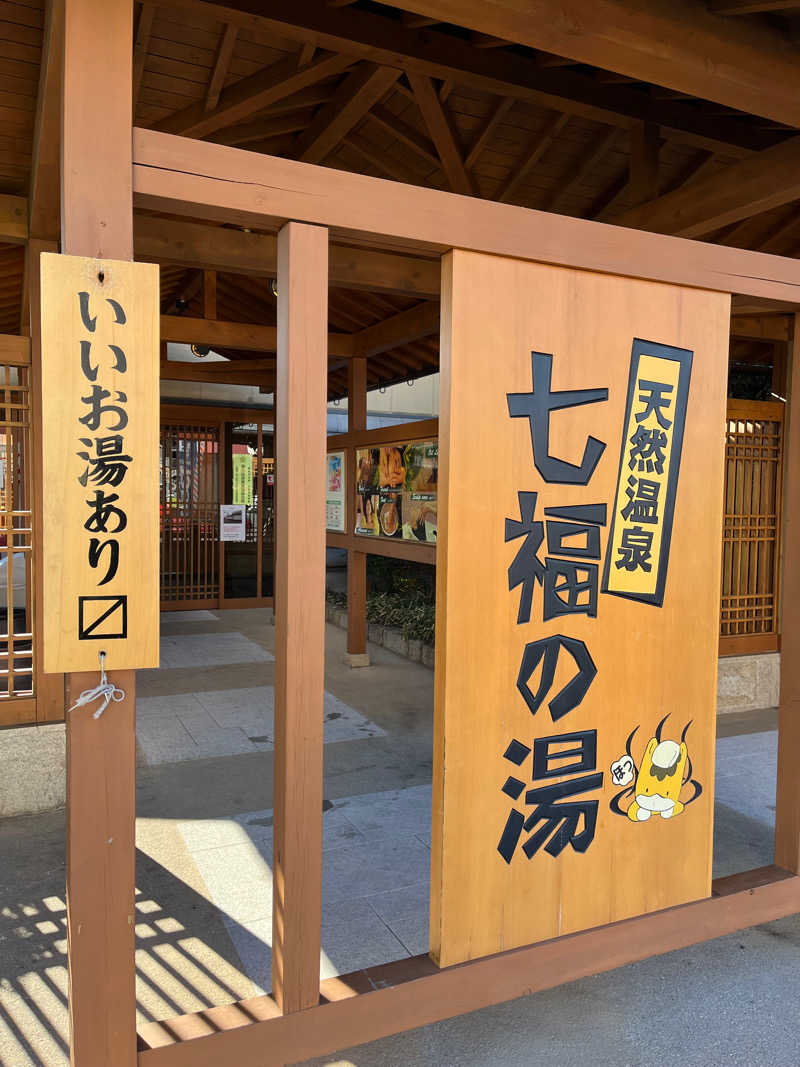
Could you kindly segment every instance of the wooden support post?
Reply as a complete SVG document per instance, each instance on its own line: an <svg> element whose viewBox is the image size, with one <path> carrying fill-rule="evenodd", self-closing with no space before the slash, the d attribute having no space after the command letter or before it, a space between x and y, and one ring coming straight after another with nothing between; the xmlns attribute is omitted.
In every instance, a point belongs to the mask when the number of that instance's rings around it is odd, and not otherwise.
<svg viewBox="0 0 800 1067"><path fill-rule="evenodd" d="M352 667L370 666L366 643L367 637L366 602L366 553L348 550L347 557L347 647L345 662ZM353 358L348 365L348 432L366 429L367 387L366 382L366 358ZM346 499L348 511L347 522L352 524L355 513L355 469L355 449L349 452L352 462L346 471L347 483Z"/></svg>
<svg viewBox="0 0 800 1067"><path fill-rule="evenodd" d="M788 424L786 431L784 452L785 474L784 484L783 577L781 596L781 662L775 842L775 863L779 866L800 874L800 784L797 773L797 756L800 751L800 558L795 547L800 531L800 315L795 315L788 371Z"/></svg>
<svg viewBox="0 0 800 1067"><path fill-rule="evenodd" d="M81 1067L135 1067L137 1051L135 1004L134 919L135 849L135 672L122 670L109 676L127 695L95 721L92 705L67 713L67 903L71 1033L70 1040L71 1064ZM133 259L131 151L133 0L66 0L62 108L62 252L69 254L124 260ZM67 708L83 689L97 685L97 675L68 675ZM59 389L59 382L43 382L44 388ZM89 41L102 42L102 47L86 48Z"/></svg>
<svg viewBox="0 0 800 1067"><path fill-rule="evenodd" d="M277 478L276 531L275 647L274 869L272 976L274 996L284 1015L318 1005L319 994L322 827L322 786L325 598L325 475L326 451L328 236L326 228L288 222L280 232L278 242L278 341L276 403L276 451L284 476Z"/></svg>

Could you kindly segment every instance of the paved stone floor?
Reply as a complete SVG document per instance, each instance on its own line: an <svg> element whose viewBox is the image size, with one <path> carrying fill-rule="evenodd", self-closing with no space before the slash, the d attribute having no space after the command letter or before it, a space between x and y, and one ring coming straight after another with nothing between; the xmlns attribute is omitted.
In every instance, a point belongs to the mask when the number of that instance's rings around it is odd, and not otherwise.
<svg viewBox="0 0 800 1067"><path fill-rule="evenodd" d="M162 670L139 673L137 873L137 999L140 1021L159 1019L252 995L268 987L271 927L273 631L262 611L164 615ZM800 920L795 917L314 1062L318 1067L518 1065L549 1061L565 1067L607 1061L632 1067L732 1064L796 1067L800 1064ZM344 633L327 627L322 975L326 976L422 952L427 946L433 672L375 648L372 667L353 671L343 665ZM7 1067L68 1064L62 814L0 821L0 1063ZM770 863L775 780L775 713L769 711L721 718L717 748L715 875Z"/></svg>

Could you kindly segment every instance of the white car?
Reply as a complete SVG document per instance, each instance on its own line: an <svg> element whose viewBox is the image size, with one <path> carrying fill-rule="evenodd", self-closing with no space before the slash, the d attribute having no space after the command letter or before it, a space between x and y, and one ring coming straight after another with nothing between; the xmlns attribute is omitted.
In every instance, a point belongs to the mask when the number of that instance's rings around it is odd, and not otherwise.
<svg viewBox="0 0 800 1067"><path fill-rule="evenodd" d="M13 606L14 610L24 610L26 606L26 567L25 552L14 552L12 568ZM8 602L7 590L8 584L8 553L4 552L0 558L0 612L6 609Z"/></svg>

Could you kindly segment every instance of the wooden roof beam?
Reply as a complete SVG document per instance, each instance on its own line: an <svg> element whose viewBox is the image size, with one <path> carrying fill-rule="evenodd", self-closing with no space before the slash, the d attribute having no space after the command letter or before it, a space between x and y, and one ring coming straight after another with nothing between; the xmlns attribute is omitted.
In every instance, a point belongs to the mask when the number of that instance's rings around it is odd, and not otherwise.
<svg viewBox="0 0 800 1067"><path fill-rule="evenodd" d="M273 352L277 350L277 327L245 323L236 323L183 316L161 315L161 340L175 343L207 345L215 349L219 347L250 351L260 351ZM330 355L345 358L353 357L355 343L353 335L346 333L328 333L328 350Z"/></svg>
<svg viewBox="0 0 800 1067"><path fill-rule="evenodd" d="M516 101L511 95L501 98L487 117L471 146L465 160L465 165L468 171L472 168L491 137L502 120L508 113Z"/></svg>
<svg viewBox="0 0 800 1067"><path fill-rule="evenodd" d="M220 39L213 69L206 89L205 110L210 111L217 107L222 89L230 66L238 34L238 26L228 23L224 28Z"/></svg>
<svg viewBox="0 0 800 1067"><path fill-rule="evenodd" d="M774 12L798 7L798 0L708 0L708 7L714 13L720 15L744 15L758 13Z"/></svg>
<svg viewBox="0 0 800 1067"><path fill-rule="evenodd" d="M414 127L384 107L374 106L369 114L369 119L378 123L398 140L414 151L427 162L441 168L441 162L433 142L422 134Z"/></svg>
<svg viewBox="0 0 800 1067"><path fill-rule="evenodd" d="M453 191L466 195L475 195L475 189L471 178L466 169L453 127L434 88L430 78L409 71L408 77L414 96L441 161L442 168Z"/></svg>
<svg viewBox="0 0 800 1067"><path fill-rule="evenodd" d="M61 142L61 108L64 37L64 5L58 1L47 4L47 13L42 48L34 139L29 184L30 236L40 240L59 241L61 228L60 150Z"/></svg>
<svg viewBox="0 0 800 1067"><path fill-rule="evenodd" d="M137 259L264 277L275 277L277 272L277 238L273 235L249 233L236 229L135 214L134 220L134 246ZM438 260L342 246L331 244L329 255L329 279L331 286L368 291L380 291L424 298L437 297L440 291L440 264ZM0 197L0 211L4 199Z"/></svg>
<svg viewBox="0 0 800 1067"><path fill-rule="evenodd" d="M691 102L654 100L647 92L625 86L602 86L593 78L570 69L545 67L509 50L480 50L466 41L436 30L416 30L394 19L351 7L334 10L313 0L270 0L268 15L259 0L230 0L224 5L206 0L164 0L164 5L302 42L311 42L321 48L384 65L399 66L413 72L501 96L509 96L607 124L628 128L633 121L654 121L662 127L662 136L698 147L740 154L770 146L783 138L782 132L759 129L737 117L708 117ZM463 23L462 12L493 7L480 0L471 0L458 7L458 20ZM761 64L767 72L758 82L775 82L768 62ZM715 27L723 34L730 24L714 17ZM544 23L562 23L549 13L538 17ZM607 0L615 7L624 7L626 0ZM681 28L681 40L689 36L686 28ZM610 36L613 19L604 26ZM681 7L689 5L693 0L679 0ZM800 71L794 71L793 80L800 80ZM794 95L800 111L800 92ZM705 57L702 70L708 75ZM540 0L535 9L548 2Z"/></svg>
<svg viewBox="0 0 800 1067"><path fill-rule="evenodd" d="M578 167L570 173L555 192L545 209L549 211L557 211L567 197L573 193L594 170L597 165L613 147L614 143L620 136L620 131L614 127L609 130L602 131L584 155Z"/></svg>
<svg viewBox="0 0 800 1067"><path fill-rule="evenodd" d="M718 228L800 198L800 136L744 160L737 161L718 173L694 180L678 189L651 200L609 220L615 224L685 237L701 237Z"/></svg>
<svg viewBox="0 0 800 1067"><path fill-rule="evenodd" d="M508 202L519 186L539 161L569 120L571 116L564 114L555 114L545 125L543 129L539 131L529 144L519 164L509 177L495 198L501 202Z"/></svg>
<svg viewBox="0 0 800 1067"><path fill-rule="evenodd" d="M355 356L373 357L392 349L438 332L440 319L440 304L432 301L422 303L358 332L353 339Z"/></svg>
<svg viewBox="0 0 800 1067"><path fill-rule="evenodd" d="M800 126L800 72L794 44L776 28L766 24L725 19L694 0L648 0L632 5L629 0L561 0L558 17L553 17L551 0L506 0L502 5L474 0L403 0L403 7L421 15L454 21L469 29L505 39L648 82L654 82L701 99L707 99L792 126Z"/></svg>
<svg viewBox="0 0 800 1067"><path fill-rule="evenodd" d="M250 117L253 113L333 75L339 74L352 65L352 59L346 56L326 53L298 70L296 56L291 55L267 68L241 80L221 92L216 107L207 112L205 99L163 119L154 127L160 131L199 138Z"/></svg>
<svg viewBox="0 0 800 1067"><path fill-rule="evenodd" d="M133 52L133 81L132 92L133 110L135 114L148 50L152 28L156 13L156 4L148 2L143 2L140 7ZM49 6L60 6L52 2Z"/></svg>
<svg viewBox="0 0 800 1067"><path fill-rule="evenodd" d="M731 326L730 331L732 337L776 341L788 341L791 337L791 316L785 315L773 315L755 316L733 315L731 319Z"/></svg>
<svg viewBox="0 0 800 1067"><path fill-rule="evenodd" d="M386 95L401 75L401 70L368 63L348 75L329 103L323 107L299 139L295 153L296 158L313 163L322 161L375 105Z"/></svg>

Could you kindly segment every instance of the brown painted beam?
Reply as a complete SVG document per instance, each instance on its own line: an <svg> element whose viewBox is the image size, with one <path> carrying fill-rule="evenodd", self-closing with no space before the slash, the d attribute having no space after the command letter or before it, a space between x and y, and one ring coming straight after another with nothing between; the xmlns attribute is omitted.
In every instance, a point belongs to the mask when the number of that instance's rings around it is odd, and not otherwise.
<svg viewBox="0 0 800 1067"><path fill-rule="evenodd" d="M373 64L364 64L359 69L348 75L329 103L323 107L301 136L293 154L299 159L312 163L321 162L374 106L384 97L402 74L398 68L383 67Z"/></svg>
<svg viewBox="0 0 800 1067"><path fill-rule="evenodd" d="M720 227L785 204L800 198L800 136L743 160L731 164L721 172L691 181L678 189L639 205L613 218L615 224L688 237L704 236Z"/></svg>
<svg viewBox="0 0 800 1067"><path fill-rule="evenodd" d="M526 148L521 159L497 194L496 199L503 203L507 202L512 198L519 187L537 164L569 121L570 116L565 114L556 114L547 121L544 126L534 137Z"/></svg>
<svg viewBox="0 0 800 1067"><path fill-rule="evenodd" d="M277 271L277 240L275 236L245 232L241 230L137 215L134 224L135 251L138 259L208 268L235 273L274 278ZM437 297L440 290L440 265L438 260L332 245L330 249L329 280L331 285L367 291L384 291L427 298Z"/></svg>
<svg viewBox="0 0 800 1067"><path fill-rule="evenodd" d="M797 759L800 748L800 556L795 548L800 532L800 395L800 315L794 315L794 330L788 370L788 388L787 423L785 427L783 503L781 617L781 664L778 743L775 849L775 862L795 873L800 873L800 779L797 773Z"/></svg>
<svg viewBox="0 0 800 1067"><path fill-rule="evenodd" d="M511 96L596 121L628 128L636 121L654 121L664 128L666 137L717 151L746 151L766 147L785 137L780 132L760 130L734 117L705 115L688 101L656 101L649 93L619 85L603 86L591 77L566 69L554 69L536 64L527 57L503 50L481 50L450 34L414 28L390 18L352 8L335 10L312 0L271 0L267 14L261 0L229 0L225 6L203 0L168 0L171 7L298 41L307 42L353 57L392 66L500 96ZM450 0L454 8L451 20L461 26L469 9L488 7L479 0L463 7L459 0ZM560 23L551 13L540 16L543 25ZM649 73L643 74L644 82L653 80ZM605 28L617 25L612 18ZM792 100L791 89L785 96ZM618 7L625 0L615 0Z"/></svg>
<svg viewBox="0 0 800 1067"><path fill-rule="evenodd" d="M295 475L278 479L276 493L275 625L275 716L272 982L276 1000L284 1016L316 1005L319 997L322 846L322 789L325 597L325 465L327 377L327 293L328 238L327 229L290 222L280 231L278 253L278 345L276 397L276 456L283 469Z"/></svg>
<svg viewBox="0 0 800 1067"><path fill-rule="evenodd" d="M231 348L249 351L276 352L278 344L278 327L179 316L161 315L161 339L169 342L187 344L204 344L213 347ZM354 354L355 346L354 336L346 333L328 333L328 355L347 358Z"/></svg>
<svg viewBox="0 0 800 1067"><path fill-rule="evenodd" d="M126 695L95 720L91 704L66 714L67 839L66 876L71 1063L87 1067L135 1067L137 1056L134 946L135 904L135 671L115 671L108 676ZM133 260L133 246L130 127L132 108L133 8L130 0L65 0L61 161L62 252L103 259ZM84 690L97 685L98 673L67 675L66 708ZM152 477L157 485L157 457L153 457ZM59 389L59 383L42 382L42 388ZM100 47L86 49L89 41L102 42Z"/></svg>
<svg viewBox="0 0 800 1067"><path fill-rule="evenodd" d="M264 227L291 218L335 227L340 240L346 232L354 243L369 233L371 245L431 254L455 247L579 268L717 290L772 300L800 302L800 263L790 259L697 242L475 199L466 211L463 198L434 189L410 187L393 182L143 130L133 130L135 198L140 207Z"/></svg>
<svg viewBox="0 0 800 1067"><path fill-rule="evenodd" d="M141 1027L141 1035L150 1047L139 1053L139 1067L216 1067L221 1062L247 1063L249 1058L267 1067L319 1056L524 996L789 915L800 910L800 879L773 867L715 882L711 898L440 970L425 955L335 978L323 984L324 1001L299 1016L277 1018L273 997L264 996Z"/></svg>
<svg viewBox="0 0 800 1067"><path fill-rule="evenodd" d="M27 198L8 194L0 194L0 242L21 244L27 240L29 235L28 222L28 203Z"/></svg>
<svg viewBox="0 0 800 1067"><path fill-rule="evenodd" d="M362 330L353 336L353 351L356 356L375 356L399 346L439 332L440 311L438 302L425 302Z"/></svg>
<svg viewBox="0 0 800 1067"><path fill-rule="evenodd" d="M791 332L790 317L785 315L766 315L762 317L734 315L731 319L731 337L787 342L790 338Z"/></svg>
<svg viewBox="0 0 800 1067"><path fill-rule="evenodd" d="M64 37L64 8L61 2L50 2L47 7L40 71L34 140L29 187L30 234L33 238L50 241L58 241L60 236L61 216L60 191L61 98Z"/></svg>
<svg viewBox="0 0 800 1067"><path fill-rule="evenodd" d="M298 70L296 57L291 55L221 91L217 106L207 111L205 99L159 121L156 128L162 131L194 137L203 137L221 128L241 121L272 104L333 75L340 73L353 63L349 57L325 53Z"/></svg>
<svg viewBox="0 0 800 1067"><path fill-rule="evenodd" d="M429 78L409 71L408 78L415 98L436 149L449 184L453 191L466 195L474 195L475 189L471 178L466 170L453 126Z"/></svg>
<svg viewBox="0 0 800 1067"><path fill-rule="evenodd" d="M623 75L638 81L653 83L793 126L800 126L800 75L793 43L772 26L754 22L740 23L722 18L692 0L648 1L633 6L626 0L559 0L556 11L549 0L506 0L501 4L488 4L481 0L404 0L405 9Z"/></svg>
<svg viewBox="0 0 800 1067"><path fill-rule="evenodd" d="M238 34L238 27L229 23L224 26L220 39L213 69L207 86L205 100L205 110L210 111L217 107L233 54Z"/></svg>
<svg viewBox="0 0 800 1067"><path fill-rule="evenodd" d="M367 664L367 623L366 610L367 578L366 569L367 557L365 553L350 548L347 552L347 634L346 649L350 666L357 666ZM367 359L358 357L351 360L348 367L348 432L365 431L367 422ZM356 511L355 500L356 470L345 467L347 481L345 494L347 510L345 529L351 531ZM355 451L346 452L347 462L355 466Z"/></svg>

